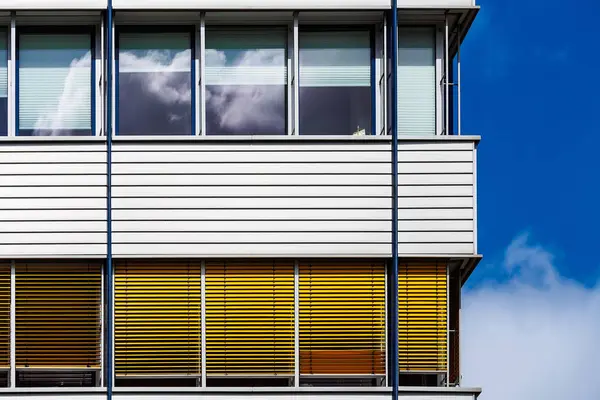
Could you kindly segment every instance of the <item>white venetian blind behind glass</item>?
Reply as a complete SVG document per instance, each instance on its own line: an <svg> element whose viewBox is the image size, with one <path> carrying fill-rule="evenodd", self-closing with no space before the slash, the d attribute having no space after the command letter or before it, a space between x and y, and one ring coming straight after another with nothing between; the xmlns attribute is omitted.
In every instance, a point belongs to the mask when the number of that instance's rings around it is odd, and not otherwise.
<svg viewBox="0 0 600 400"><path fill-rule="evenodd" d="M91 37L87 34L22 34L19 38L19 128L25 130L57 132L67 130L91 130Z"/></svg>
<svg viewBox="0 0 600 400"><path fill-rule="evenodd" d="M7 36L3 31L0 35L0 97L6 98L8 95L8 59Z"/></svg>
<svg viewBox="0 0 600 400"><path fill-rule="evenodd" d="M398 33L398 131L399 135L407 135L430 136L435 135L436 115L435 52L435 32L433 28L416 28L399 28Z"/></svg>
<svg viewBox="0 0 600 400"><path fill-rule="evenodd" d="M367 87L371 85L371 60L370 37L369 32L301 32L299 38L300 53L299 58L299 72L300 76L299 85L303 87Z"/></svg>
<svg viewBox="0 0 600 400"><path fill-rule="evenodd" d="M269 30L234 30L230 31L218 30L211 30L206 33L206 50L205 54L206 60L206 85L285 85L287 80L286 55L286 47L287 35L284 29L271 29Z"/></svg>

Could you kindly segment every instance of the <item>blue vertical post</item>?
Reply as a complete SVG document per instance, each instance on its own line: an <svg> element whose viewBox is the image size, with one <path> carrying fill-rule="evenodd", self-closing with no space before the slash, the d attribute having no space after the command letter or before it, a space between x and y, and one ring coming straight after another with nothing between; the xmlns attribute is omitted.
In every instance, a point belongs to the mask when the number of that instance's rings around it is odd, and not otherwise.
<svg viewBox="0 0 600 400"><path fill-rule="evenodd" d="M107 396L107 400L112 400L112 393L114 372L113 363L113 305L114 301L113 296L113 275L112 252L112 211L111 186L112 182L111 171L112 147L112 110L113 104L112 99L113 67L112 61L113 57L113 17L112 0L108 0L106 15L106 68L106 128L107 152L107 252L106 275L106 309L105 322L106 342L105 361Z"/></svg>
<svg viewBox="0 0 600 400"><path fill-rule="evenodd" d="M390 340L391 344L392 400L398 400L398 394L399 377L398 332L398 87L397 83L398 79L398 17L397 0L392 0L391 21L391 62L392 66L391 71L391 102L392 156L392 260L391 283L391 303L390 307L391 313L391 335Z"/></svg>

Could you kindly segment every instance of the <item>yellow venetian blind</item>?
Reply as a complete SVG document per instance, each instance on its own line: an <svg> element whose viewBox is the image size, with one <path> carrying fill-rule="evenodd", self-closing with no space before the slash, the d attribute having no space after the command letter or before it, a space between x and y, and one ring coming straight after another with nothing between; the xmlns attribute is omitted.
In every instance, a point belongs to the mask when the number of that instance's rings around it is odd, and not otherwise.
<svg viewBox="0 0 600 400"><path fill-rule="evenodd" d="M291 375L294 371L294 266L293 261L252 260L254 261L206 261L206 268L206 368L208 376L231 375Z"/></svg>
<svg viewBox="0 0 600 400"><path fill-rule="evenodd" d="M141 377L162 376L196 376L200 374L201 366L201 329L200 324L201 302L201 262L174 261L120 261L116 263L115 278L115 371L118 376L137 376Z"/></svg>
<svg viewBox="0 0 600 400"><path fill-rule="evenodd" d="M399 324L398 328L399 340L399 371L445 371L447 367L447 268L446 263L438 262L399 264Z"/></svg>
<svg viewBox="0 0 600 400"><path fill-rule="evenodd" d="M16 262L15 292L16 296L15 324L16 368L75 369L100 367L101 324L100 320L101 306L101 264L97 262L65 261L56 262Z"/></svg>
<svg viewBox="0 0 600 400"><path fill-rule="evenodd" d="M10 276L11 272L10 263L6 262L0 262L0 369L5 369L10 368L10 305L11 301L10 296L11 291L10 282Z"/></svg>
<svg viewBox="0 0 600 400"><path fill-rule="evenodd" d="M305 262L300 263L299 291L300 295L300 374L352 375L385 375L385 265L380 261L343 261Z"/></svg>

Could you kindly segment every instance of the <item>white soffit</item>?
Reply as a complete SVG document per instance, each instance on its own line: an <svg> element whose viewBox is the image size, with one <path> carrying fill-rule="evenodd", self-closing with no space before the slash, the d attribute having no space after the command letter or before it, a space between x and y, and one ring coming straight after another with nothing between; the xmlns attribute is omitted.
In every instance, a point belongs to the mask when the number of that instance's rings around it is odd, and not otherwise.
<svg viewBox="0 0 600 400"><path fill-rule="evenodd" d="M391 6L391 0L113 0L113 8L118 9L189 9L206 10L210 9L225 10L229 9L246 10L253 10L268 9L275 10L279 9L302 10L323 10L328 9L332 10L351 9L389 9Z"/></svg>

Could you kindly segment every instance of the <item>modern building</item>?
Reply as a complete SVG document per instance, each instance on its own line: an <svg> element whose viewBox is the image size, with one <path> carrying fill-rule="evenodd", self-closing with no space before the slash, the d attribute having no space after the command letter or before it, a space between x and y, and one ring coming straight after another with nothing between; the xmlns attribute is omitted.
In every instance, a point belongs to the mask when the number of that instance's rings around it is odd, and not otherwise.
<svg viewBox="0 0 600 400"><path fill-rule="evenodd" d="M460 117L460 44L479 10L472 0L0 0L0 381L0 399L279 400L476 399L481 389L460 386L460 290L480 259L477 248L477 136L462 135Z"/></svg>

